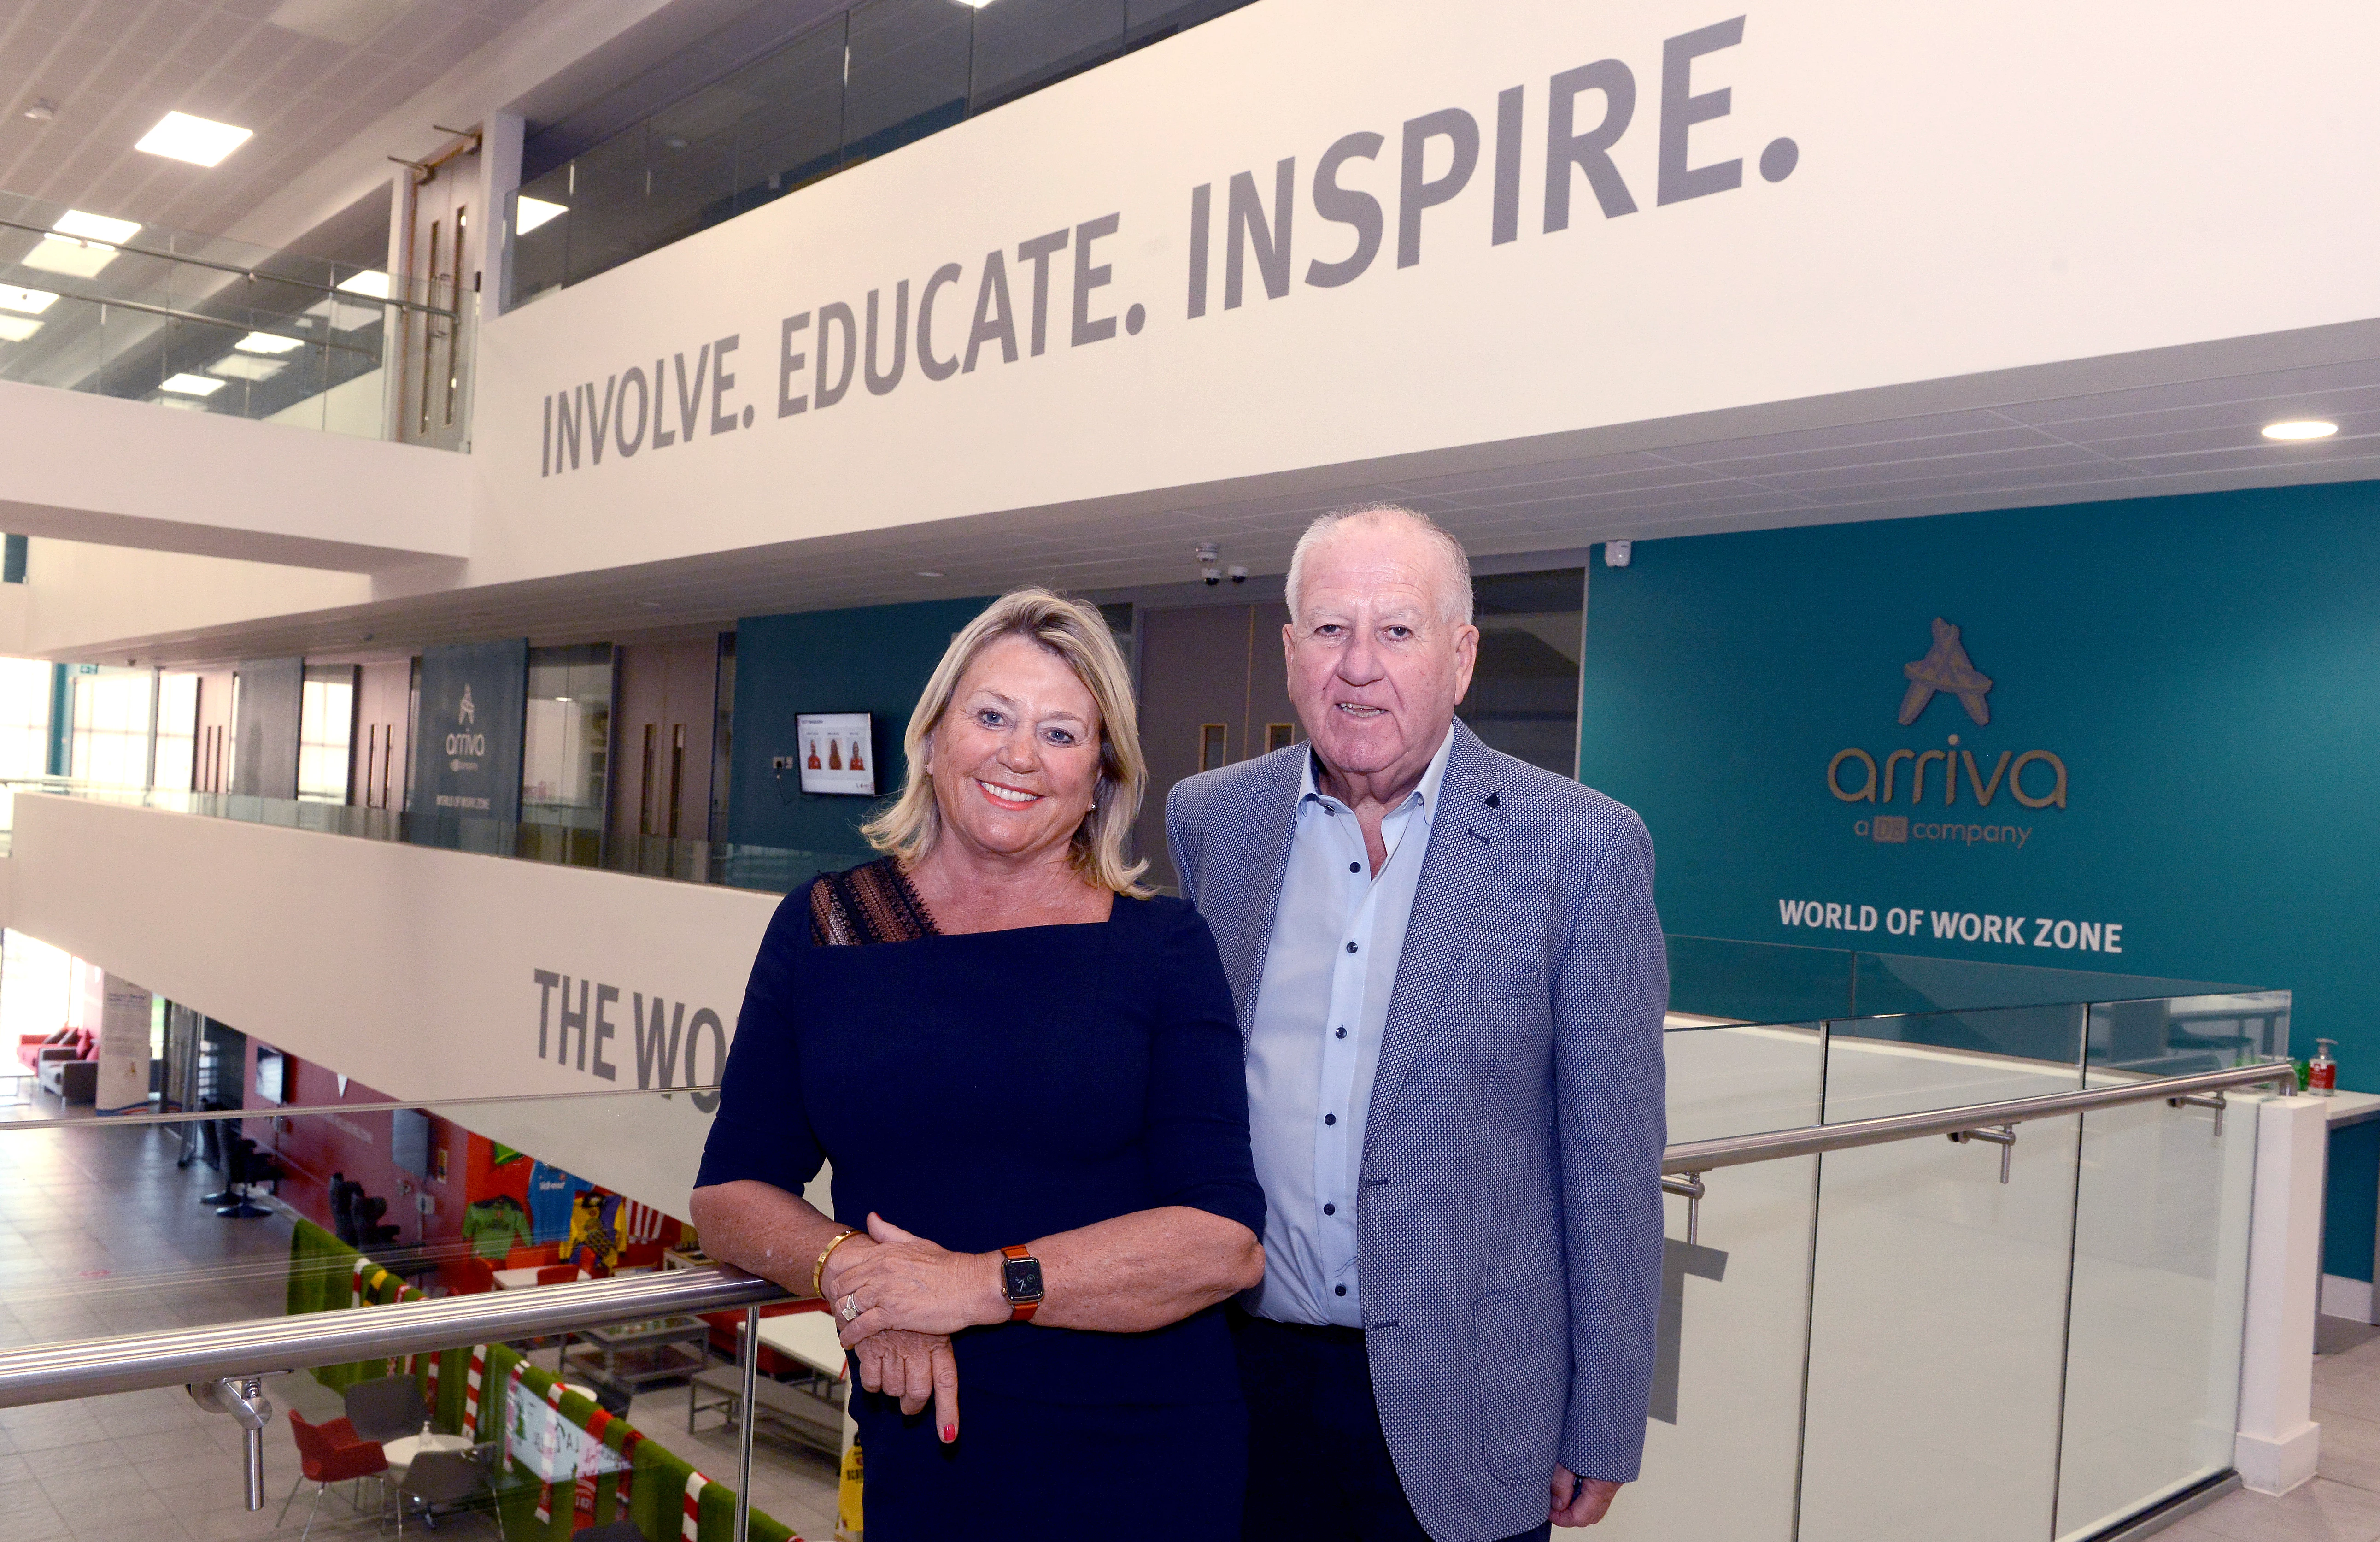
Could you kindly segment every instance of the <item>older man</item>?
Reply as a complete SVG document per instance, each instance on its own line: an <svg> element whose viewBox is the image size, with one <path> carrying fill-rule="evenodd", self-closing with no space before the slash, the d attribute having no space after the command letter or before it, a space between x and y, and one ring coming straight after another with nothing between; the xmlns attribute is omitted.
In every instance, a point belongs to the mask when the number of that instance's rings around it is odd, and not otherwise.
<svg viewBox="0 0 2380 1542"><path fill-rule="evenodd" d="M1652 848L1637 816L1598 792L1489 749L1454 717L1476 660L1468 565L1461 545L1419 513L1378 506L1324 516L1300 540L1288 574L1287 681L1311 742L1185 780L1168 799L1169 842L1184 887L1219 940L1244 1029L1256 1164L1268 1196L1268 1275L1235 1328L1252 1423L1247 1542L1493 1542L1595 1523L1638 1468L1649 1397L1660 1281L1665 956L1651 892Z"/></svg>

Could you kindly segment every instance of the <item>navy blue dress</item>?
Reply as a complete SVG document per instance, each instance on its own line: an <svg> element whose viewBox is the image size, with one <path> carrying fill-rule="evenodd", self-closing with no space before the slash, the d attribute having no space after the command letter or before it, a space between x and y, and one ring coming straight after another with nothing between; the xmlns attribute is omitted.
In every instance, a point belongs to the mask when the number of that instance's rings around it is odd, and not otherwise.
<svg viewBox="0 0 2380 1542"><path fill-rule="evenodd" d="M1156 1206L1188 1205L1229 1218L1263 1235L1263 1200L1250 1156L1240 1035L1215 945L1204 922L1182 900L1116 899L1109 921L831 947L817 943L810 886L781 904L756 959L698 1185L757 1179L795 1193L830 1160L837 1220L862 1229L869 1211L953 1251L986 1252ZM1245 1418L1229 1333L1218 1307L1151 1333L1119 1335L1010 1323L955 1335L961 1436L944 1448L927 1411L905 1418L895 1401L852 1387L865 1464L865 1524L871 1542L947 1537L984 1525L1053 1541L1124 1536L1200 1542L1238 1535L1245 1464Z"/></svg>

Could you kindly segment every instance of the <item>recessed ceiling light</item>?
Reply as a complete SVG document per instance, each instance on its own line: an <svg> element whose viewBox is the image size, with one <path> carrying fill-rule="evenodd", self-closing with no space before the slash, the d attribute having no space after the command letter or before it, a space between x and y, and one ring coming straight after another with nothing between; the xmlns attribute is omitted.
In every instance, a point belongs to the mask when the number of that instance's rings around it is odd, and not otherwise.
<svg viewBox="0 0 2380 1542"><path fill-rule="evenodd" d="M552 220L569 212L566 205L522 194L517 198L516 234L525 235L539 228Z"/></svg>
<svg viewBox="0 0 2380 1542"><path fill-rule="evenodd" d="M84 239L120 245L142 228L140 223L70 209L50 227L62 236Z"/></svg>
<svg viewBox="0 0 2380 1542"><path fill-rule="evenodd" d="M45 124L55 121L58 105L55 100L45 97L37 99L22 110L21 116L28 121Z"/></svg>
<svg viewBox="0 0 2380 1542"><path fill-rule="evenodd" d="M246 352L265 355L276 355L288 353L303 347L303 340L259 332L250 332L234 344L235 349Z"/></svg>
<svg viewBox="0 0 2380 1542"><path fill-rule="evenodd" d="M40 321L18 315L0 314L0 341L18 342L29 339L45 324Z"/></svg>
<svg viewBox="0 0 2380 1542"><path fill-rule="evenodd" d="M153 405L177 410L205 412L210 410L200 401L182 397L158 396L149 398Z"/></svg>
<svg viewBox="0 0 2380 1542"><path fill-rule="evenodd" d="M134 146L139 151L212 168L252 137L252 130L171 110Z"/></svg>
<svg viewBox="0 0 2380 1542"><path fill-rule="evenodd" d="M267 379L282 372L287 365L286 360L263 358L235 352L219 358L208 366L210 370L227 377L255 381Z"/></svg>
<svg viewBox="0 0 2380 1542"><path fill-rule="evenodd" d="M18 262L22 266L75 277L87 278L95 276L119 255L115 247L47 232Z"/></svg>
<svg viewBox="0 0 2380 1542"><path fill-rule="evenodd" d="M59 297L51 292L0 284L0 308L34 315L42 314Z"/></svg>
<svg viewBox="0 0 2380 1542"><path fill-rule="evenodd" d="M339 291L376 300L387 300L391 291L390 276L386 272L378 270L365 270L336 285Z"/></svg>
<svg viewBox="0 0 2380 1542"><path fill-rule="evenodd" d="M181 373L164 380L159 387L162 391L202 398L211 396L227 384L225 380L202 374Z"/></svg>
<svg viewBox="0 0 2380 1542"><path fill-rule="evenodd" d="M926 570L922 569L917 571L915 576L929 579L940 579L945 576L944 572L938 570Z"/></svg>
<svg viewBox="0 0 2380 1542"><path fill-rule="evenodd" d="M2293 420L2266 424L2262 431L2263 436L2271 440L2291 442L2313 440L2331 436L2338 431L2336 422L2318 420Z"/></svg>

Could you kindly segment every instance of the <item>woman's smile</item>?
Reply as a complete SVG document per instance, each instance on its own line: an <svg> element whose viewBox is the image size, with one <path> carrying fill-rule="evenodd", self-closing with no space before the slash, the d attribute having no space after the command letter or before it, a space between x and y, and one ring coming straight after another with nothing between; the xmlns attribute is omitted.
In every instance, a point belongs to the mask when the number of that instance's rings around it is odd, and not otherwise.
<svg viewBox="0 0 2380 1542"><path fill-rule="evenodd" d="M988 795L996 805L1014 808L1026 806L1038 802L1043 795L978 778L973 778L977 786Z"/></svg>

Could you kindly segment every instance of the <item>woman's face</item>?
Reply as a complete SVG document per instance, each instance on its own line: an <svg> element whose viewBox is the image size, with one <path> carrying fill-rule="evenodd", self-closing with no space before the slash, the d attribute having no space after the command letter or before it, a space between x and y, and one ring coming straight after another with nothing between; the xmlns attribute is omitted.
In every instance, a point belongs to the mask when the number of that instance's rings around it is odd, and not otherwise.
<svg viewBox="0 0 2380 1542"><path fill-rule="evenodd" d="M980 851L1003 856L1026 855L1066 845L1091 808L1099 777L1100 723L1093 696L1059 655L1026 638L1008 635L982 650L965 673L928 746L929 766L945 832Z"/></svg>

